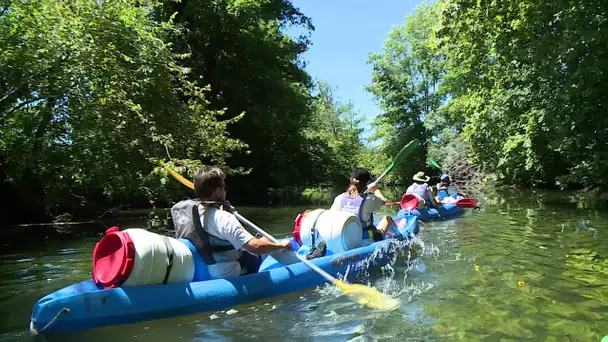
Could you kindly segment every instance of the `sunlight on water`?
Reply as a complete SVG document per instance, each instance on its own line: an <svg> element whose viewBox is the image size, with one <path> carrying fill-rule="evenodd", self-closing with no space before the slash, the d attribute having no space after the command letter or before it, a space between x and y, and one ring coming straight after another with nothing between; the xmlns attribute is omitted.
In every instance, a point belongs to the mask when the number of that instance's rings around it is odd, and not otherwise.
<svg viewBox="0 0 608 342"><path fill-rule="evenodd" d="M79 241L58 242L0 256L0 313L2 317L0 341L106 341L110 340L171 341L175 340L194 341L212 340L225 341L252 339L269 341L298 340L314 341L435 340L506 340L599 341L608 331L608 219L604 214L588 210L565 210L544 205L537 208L527 208L512 203L468 212L460 219L428 223L418 238L411 242L391 242L368 258L350 266L339 278L372 287L389 296L400 300L402 306L391 312L374 311L351 300L333 285L327 284L217 311L121 326L108 327L79 333L57 334L34 338L27 332L31 310L36 300L52 291L90 277L92 247L99 238L84 238ZM246 215L278 236L288 236L295 208L257 209ZM369 267L386 258L391 262L383 267ZM364 270L358 277L351 277L355 269ZM159 230L170 234L162 225Z"/></svg>

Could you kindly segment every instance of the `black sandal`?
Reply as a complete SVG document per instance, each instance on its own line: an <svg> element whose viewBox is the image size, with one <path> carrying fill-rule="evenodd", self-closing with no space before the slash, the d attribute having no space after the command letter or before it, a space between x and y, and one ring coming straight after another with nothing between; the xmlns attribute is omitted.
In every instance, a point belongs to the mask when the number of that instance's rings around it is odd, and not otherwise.
<svg viewBox="0 0 608 342"><path fill-rule="evenodd" d="M318 246L318 247L313 248L313 250L307 255L304 257L308 260L314 259L316 258L325 256L326 254L327 249L325 241L321 241Z"/></svg>

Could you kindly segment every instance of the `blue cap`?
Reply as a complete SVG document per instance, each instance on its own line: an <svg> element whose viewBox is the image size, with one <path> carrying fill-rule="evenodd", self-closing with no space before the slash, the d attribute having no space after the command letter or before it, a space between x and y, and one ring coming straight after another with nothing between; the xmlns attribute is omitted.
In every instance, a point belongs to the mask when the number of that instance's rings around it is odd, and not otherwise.
<svg viewBox="0 0 608 342"><path fill-rule="evenodd" d="M445 174L443 174L442 176L441 174L440 181L445 183L447 182L451 182L449 181L451 180L449 175Z"/></svg>

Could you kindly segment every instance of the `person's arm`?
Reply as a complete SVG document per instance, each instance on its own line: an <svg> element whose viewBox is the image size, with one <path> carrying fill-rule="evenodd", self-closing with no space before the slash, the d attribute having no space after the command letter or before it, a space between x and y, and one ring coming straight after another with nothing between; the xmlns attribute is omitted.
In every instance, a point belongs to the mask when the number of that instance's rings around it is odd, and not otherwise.
<svg viewBox="0 0 608 342"><path fill-rule="evenodd" d="M253 238L243 245L243 248L250 252L257 254L264 254L271 253L275 251L287 248L292 250L291 242L289 240L281 241L277 242L279 243L274 243L265 237L259 238Z"/></svg>
<svg viewBox="0 0 608 342"><path fill-rule="evenodd" d="M228 241L237 249L243 248L250 252L258 254L264 254L287 248L292 249L290 241L288 240L275 243L264 237L260 238L255 237L244 228L241 225L235 216L231 214L219 214L217 215L221 215L219 224L225 228L220 229L221 235L219 237Z"/></svg>
<svg viewBox="0 0 608 342"><path fill-rule="evenodd" d="M374 183L370 183L367 187L368 191L373 193L376 197L380 199L384 202L388 201L386 199L377 187L377 185L374 181Z"/></svg>
<svg viewBox="0 0 608 342"><path fill-rule="evenodd" d="M437 201L432 191L429 190L431 189L427 189L428 196L430 200L431 204L434 208L438 208L442 206L442 204L438 202Z"/></svg>

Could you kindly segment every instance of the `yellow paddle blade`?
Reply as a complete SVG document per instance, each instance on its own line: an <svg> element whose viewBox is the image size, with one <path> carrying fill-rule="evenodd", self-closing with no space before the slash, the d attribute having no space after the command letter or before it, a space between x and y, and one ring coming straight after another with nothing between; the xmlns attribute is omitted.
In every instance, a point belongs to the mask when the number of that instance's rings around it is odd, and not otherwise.
<svg viewBox="0 0 608 342"><path fill-rule="evenodd" d="M190 181L186 179L178 173L171 169L172 168L167 168L168 172L177 180L184 185L191 189L194 189L194 184Z"/></svg>
<svg viewBox="0 0 608 342"><path fill-rule="evenodd" d="M399 300L385 295L377 290L361 284L347 284L337 279L333 283L343 291L348 296L352 299L357 301L359 304L364 305L376 310L388 311L396 308L400 306L400 302Z"/></svg>

